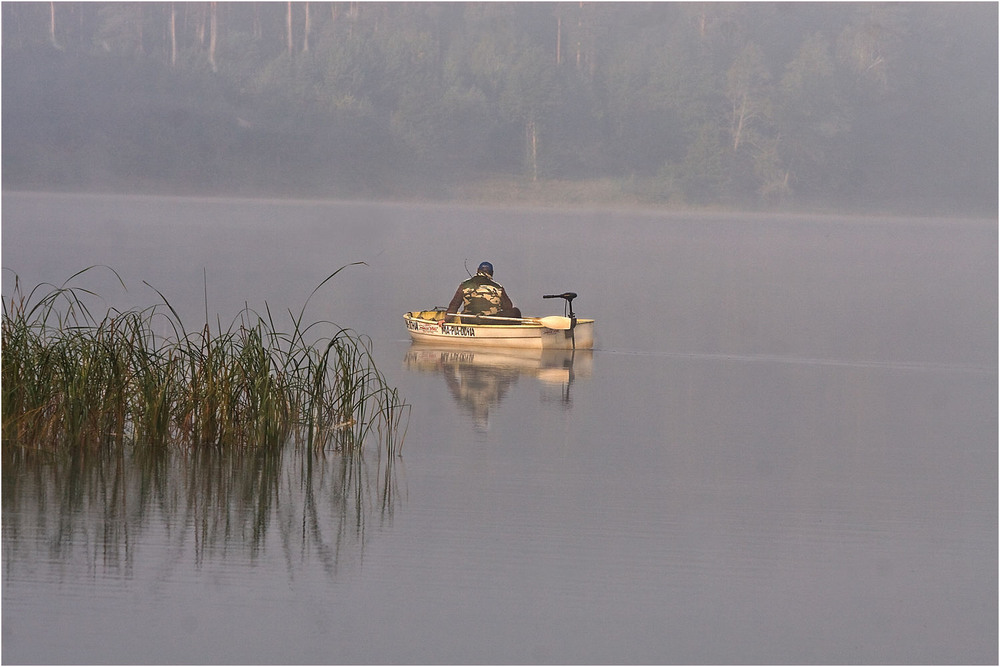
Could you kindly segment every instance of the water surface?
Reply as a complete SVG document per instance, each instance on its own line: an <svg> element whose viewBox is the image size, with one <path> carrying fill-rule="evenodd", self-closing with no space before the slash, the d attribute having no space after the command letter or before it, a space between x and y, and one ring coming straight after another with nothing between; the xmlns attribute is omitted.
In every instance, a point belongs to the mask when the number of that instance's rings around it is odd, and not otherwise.
<svg viewBox="0 0 1000 667"><path fill-rule="evenodd" d="M19 463L3 468L3 661L9 663L997 663L997 221L701 215L339 203L10 194L3 197L3 292L9 295L13 272L27 285L60 281L87 265L108 264L124 278L126 293L106 271L91 272L83 282L115 306L150 305L158 299L149 282L194 326L234 317L246 304L297 313L314 287L340 266L360 260L311 297L305 319L330 319L371 336L380 368L413 406L401 458L389 465L369 451L364 460L311 459L290 451L278 459L229 461L179 455ZM531 315L561 314L542 294L576 290L578 315L597 318L597 350L573 355L493 355L413 348L406 337L402 312L446 304L466 270L490 259L518 306Z"/></svg>

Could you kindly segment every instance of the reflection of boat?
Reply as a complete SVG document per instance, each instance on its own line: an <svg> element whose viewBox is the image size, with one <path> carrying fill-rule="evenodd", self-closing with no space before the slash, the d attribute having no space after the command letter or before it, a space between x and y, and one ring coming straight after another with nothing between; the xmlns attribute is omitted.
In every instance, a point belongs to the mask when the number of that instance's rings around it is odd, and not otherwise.
<svg viewBox="0 0 1000 667"><path fill-rule="evenodd" d="M523 375L533 376L543 384L543 401L546 393L559 393L558 402L568 406L570 402L569 391L574 379L589 376L592 370L593 350L490 348L459 348L453 345L433 346L415 344L406 352L405 367L418 371L442 373L457 404L471 416L476 426L484 430L489 428L490 410L499 404L510 388Z"/></svg>
<svg viewBox="0 0 1000 667"><path fill-rule="evenodd" d="M547 349L592 349L594 345L594 319L578 319L573 312L572 300L577 297L577 293L567 292L559 295L546 295L542 298L561 298L565 300L568 316L550 316L538 318L514 318L491 316L475 316L446 312L441 309L408 312L404 314L404 321L413 342L468 347Z"/></svg>
<svg viewBox="0 0 1000 667"><path fill-rule="evenodd" d="M593 350L554 350L506 348L462 349L450 346L413 345L407 353L405 363L408 368L424 371L438 371L446 367L489 369L498 372L510 371L517 375L530 374L545 382L561 383L570 381L574 376L589 376L592 368Z"/></svg>

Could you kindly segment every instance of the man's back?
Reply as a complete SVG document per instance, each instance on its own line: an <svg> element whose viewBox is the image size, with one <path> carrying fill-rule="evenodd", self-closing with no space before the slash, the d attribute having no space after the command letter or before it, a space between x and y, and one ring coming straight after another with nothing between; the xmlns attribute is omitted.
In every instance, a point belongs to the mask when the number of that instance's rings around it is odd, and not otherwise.
<svg viewBox="0 0 1000 667"><path fill-rule="evenodd" d="M504 294L503 286L484 275L478 274L465 281L460 285L464 307L462 312L477 315L494 315L502 309L502 301Z"/></svg>
<svg viewBox="0 0 1000 667"><path fill-rule="evenodd" d="M492 316L497 315L508 318L521 318L520 309L514 307L512 302L502 285L493 280L493 265L488 262L484 262L478 266L477 274L462 282L459 286L447 309L447 313L458 313L461 305L463 314Z"/></svg>

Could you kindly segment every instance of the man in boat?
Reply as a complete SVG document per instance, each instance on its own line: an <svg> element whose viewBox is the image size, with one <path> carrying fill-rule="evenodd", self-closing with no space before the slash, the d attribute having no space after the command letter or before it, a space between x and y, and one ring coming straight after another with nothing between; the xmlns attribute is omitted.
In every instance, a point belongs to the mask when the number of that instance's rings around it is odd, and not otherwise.
<svg viewBox="0 0 1000 667"><path fill-rule="evenodd" d="M483 261L479 266L476 275L462 282L458 287L447 309L446 313L459 313L458 307L462 307L461 313L479 316L490 316L508 318L521 318L521 311L513 305L503 286L493 280L494 269L492 263ZM470 323L491 323L488 319L450 317L448 321ZM503 320L495 320L495 324L512 324Z"/></svg>

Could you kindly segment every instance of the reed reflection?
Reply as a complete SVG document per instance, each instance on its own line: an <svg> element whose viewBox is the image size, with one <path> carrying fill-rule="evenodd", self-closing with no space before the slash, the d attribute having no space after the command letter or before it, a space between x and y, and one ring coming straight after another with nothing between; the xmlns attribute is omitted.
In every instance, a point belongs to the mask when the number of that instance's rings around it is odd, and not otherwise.
<svg viewBox="0 0 1000 667"><path fill-rule="evenodd" d="M576 380L590 376L593 362L593 350L470 349L413 345L407 352L404 363L407 368L415 371L441 374L460 410L469 417L478 430L489 431L491 412L499 405L523 375L538 379L541 390L541 400L555 403L567 409L572 405L571 387Z"/></svg>
<svg viewBox="0 0 1000 667"><path fill-rule="evenodd" d="M242 452L138 447L123 452L75 450L68 454L38 453L12 447L4 448L2 474L2 523L4 569L6 574L47 562L56 567L84 567L89 574L131 577L144 545L166 542L166 549L150 548L150 558L192 559L197 567L210 560L232 559L253 563L275 547L287 562L288 571L315 560L332 576L343 559L359 558L371 534L368 526L388 527L399 499L395 457L382 455L371 460L361 453L325 453L298 446Z"/></svg>

